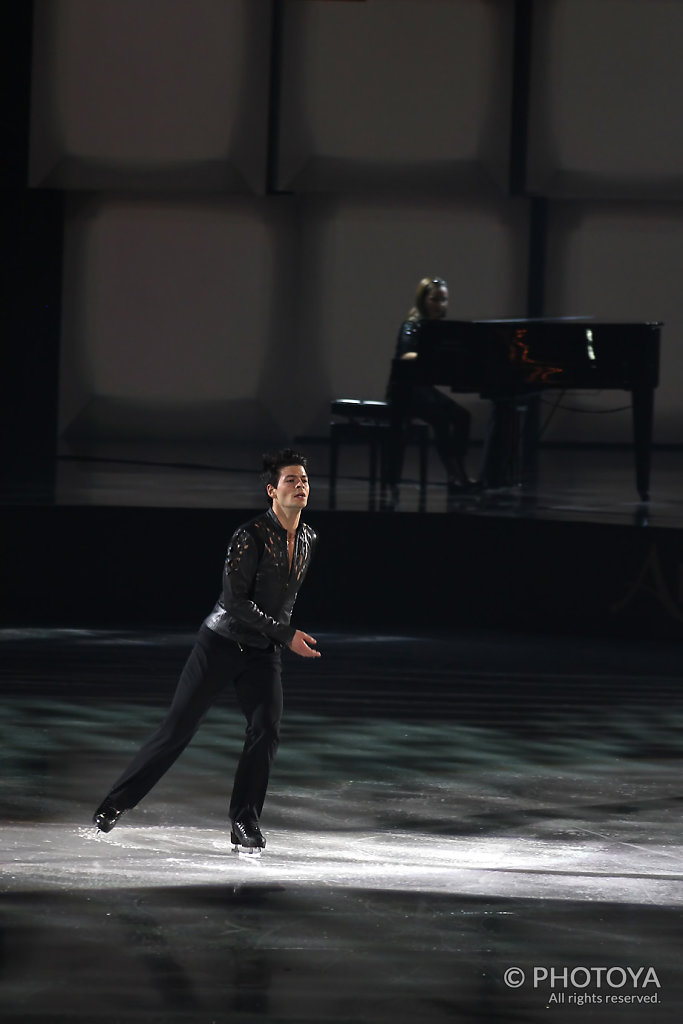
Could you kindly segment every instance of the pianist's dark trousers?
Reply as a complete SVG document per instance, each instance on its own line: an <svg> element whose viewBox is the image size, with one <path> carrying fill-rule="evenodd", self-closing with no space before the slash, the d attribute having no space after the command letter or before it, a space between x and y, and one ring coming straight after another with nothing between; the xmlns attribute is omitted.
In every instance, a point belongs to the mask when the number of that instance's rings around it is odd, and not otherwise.
<svg viewBox="0 0 683 1024"><path fill-rule="evenodd" d="M192 739L207 711L229 684L233 684L237 699L247 723L245 743L237 766L229 808L230 819L243 818L258 822L264 804L272 763L278 747L283 701L281 678L281 654L279 648L264 651L254 648L243 649L203 625L181 675L168 713L156 731L151 735L113 786L107 798L120 810L131 809L148 793L177 759Z"/></svg>
<svg viewBox="0 0 683 1024"><path fill-rule="evenodd" d="M396 484L400 482L404 451L403 433L407 422L414 418L428 423L432 429L436 449L450 479L465 474L464 463L469 441L471 415L468 411L435 387L428 385L409 385L391 383L387 391L387 399L390 405L391 442L386 475L388 484Z"/></svg>

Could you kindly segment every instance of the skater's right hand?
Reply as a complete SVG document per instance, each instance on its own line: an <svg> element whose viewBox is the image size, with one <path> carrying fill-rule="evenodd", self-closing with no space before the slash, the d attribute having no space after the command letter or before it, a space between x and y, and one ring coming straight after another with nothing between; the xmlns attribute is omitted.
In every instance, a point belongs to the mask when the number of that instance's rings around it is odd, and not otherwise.
<svg viewBox="0 0 683 1024"><path fill-rule="evenodd" d="M304 632L297 629L288 647L296 654L303 657L321 657L320 652L311 648L308 644L316 644L317 640Z"/></svg>

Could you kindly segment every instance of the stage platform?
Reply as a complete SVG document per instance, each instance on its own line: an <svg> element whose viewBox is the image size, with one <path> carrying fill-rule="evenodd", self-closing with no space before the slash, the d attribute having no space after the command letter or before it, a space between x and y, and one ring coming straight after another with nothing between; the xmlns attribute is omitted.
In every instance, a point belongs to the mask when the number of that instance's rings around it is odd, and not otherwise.
<svg viewBox="0 0 683 1024"><path fill-rule="evenodd" d="M506 488L448 501L444 473L434 450L430 454L429 481L424 497L419 494L416 452L407 451L397 512L457 513L465 515L529 518L560 521L647 525L677 529L683 528L683 446L653 451L650 501L643 503L636 492L633 452L630 446L540 448L537 478L533 485ZM192 444L115 443L66 446L55 463L48 489L29 480L6 488L0 498L2 504L219 509L260 509L264 499L258 473L262 448L253 444L227 447ZM384 511L379 488L372 492L367 483L368 451L361 447L344 447L340 460L340 476L333 506L340 511ZM298 446L309 455L312 490L309 508L314 511L331 508L328 472L329 457L327 441L301 439ZM470 472L476 477L482 452L475 447L470 458Z"/></svg>
<svg viewBox="0 0 683 1024"><path fill-rule="evenodd" d="M321 536L316 561L297 611L317 628L446 628L464 625L649 637L683 636L683 450L654 451L650 501L638 499L631 449L541 450L537 483L450 499L434 453L426 493L419 492L415 462L408 458L397 504L389 508L368 488L366 453L352 448L344 451L334 503L329 489L327 445L308 442L312 488L306 518ZM237 524L266 507L259 476L260 448L220 449L114 445L61 453L47 488L30 480L5 488L1 510L6 585L0 599L0 611L6 624L194 627L215 599L227 540Z"/></svg>

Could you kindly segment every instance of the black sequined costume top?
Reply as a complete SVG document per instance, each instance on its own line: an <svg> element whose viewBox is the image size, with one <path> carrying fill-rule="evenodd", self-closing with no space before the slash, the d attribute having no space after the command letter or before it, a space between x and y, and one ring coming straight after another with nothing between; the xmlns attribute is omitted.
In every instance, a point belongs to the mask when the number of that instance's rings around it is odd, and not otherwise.
<svg viewBox="0 0 683 1024"><path fill-rule="evenodd" d="M273 645L288 645L296 630L290 624L294 603L309 566L317 536L311 527L300 521L296 534L294 553L290 570L287 543L287 531L280 523L273 511L269 510L237 528L229 544L224 566L222 592L213 610L204 622L205 626L241 645L264 649Z"/></svg>

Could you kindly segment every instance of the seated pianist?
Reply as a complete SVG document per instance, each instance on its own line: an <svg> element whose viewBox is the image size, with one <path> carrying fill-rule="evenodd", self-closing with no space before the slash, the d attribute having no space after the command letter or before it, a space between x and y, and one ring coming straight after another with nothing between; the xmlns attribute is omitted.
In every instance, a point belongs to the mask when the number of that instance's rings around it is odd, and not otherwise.
<svg viewBox="0 0 683 1024"><path fill-rule="evenodd" d="M386 398L391 408L392 423L396 440L390 459L389 480L394 486L399 482L402 458L401 425L414 417L431 426L437 452L446 471L448 490L451 495L476 490L479 485L468 476L465 464L470 432L470 412L431 384L411 382L402 374L397 374L392 363L392 371L386 390ZM419 325L425 320L445 319L448 311L448 288L445 280L438 278L424 278L418 283L414 303L399 330L394 359L404 361L419 359Z"/></svg>
<svg viewBox="0 0 683 1024"><path fill-rule="evenodd" d="M480 477L483 488L518 486L535 479L539 431L538 405L543 392L577 389L630 391L637 490L642 500L648 500L655 390L658 384L661 321L627 322L596 322L592 317L526 318L466 321L446 320L448 293L444 280L424 279L419 285L414 306L401 328L387 394L396 426L392 434L400 440L400 423L413 416L432 424L438 450L447 471L450 488L466 490L472 486L463 467L469 433L469 414L435 387L447 385L456 393L476 393L492 402ZM397 441L396 477L400 477L400 445Z"/></svg>

